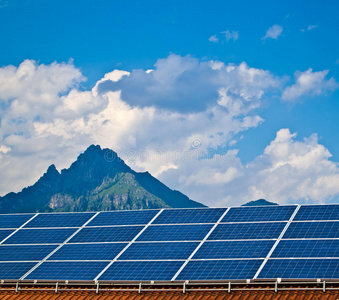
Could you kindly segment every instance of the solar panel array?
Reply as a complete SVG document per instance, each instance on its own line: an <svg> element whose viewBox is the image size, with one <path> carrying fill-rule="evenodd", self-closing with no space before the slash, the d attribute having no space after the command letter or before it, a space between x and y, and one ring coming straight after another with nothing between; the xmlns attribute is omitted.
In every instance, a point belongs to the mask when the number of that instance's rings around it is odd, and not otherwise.
<svg viewBox="0 0 339 300"><path fill-rule="evenodd" d="M0 215L0 280L79 281L156 281L274 279L278 278L291 279L339 279L339 205L290 205L279 206L183 209L173 209L107 212L23 214Z"/></svg>

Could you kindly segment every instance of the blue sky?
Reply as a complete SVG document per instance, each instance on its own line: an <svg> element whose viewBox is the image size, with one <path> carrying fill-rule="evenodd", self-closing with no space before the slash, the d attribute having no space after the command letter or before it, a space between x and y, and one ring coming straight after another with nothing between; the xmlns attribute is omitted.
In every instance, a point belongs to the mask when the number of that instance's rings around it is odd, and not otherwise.
<svg viewBox="0 0 339 300"><path fill-rule="evenodd" d="M148 170L171 187L182 191L192 198L210 205L236 204L234 197L244 201L261 196L281 203L292 202L333 202L339 196L339 155L338 122L339 102L338 4L334 1L211 1L207 2L187 1L76 1L0 0L0 24L2 41L0 47L0 88L1 113L0 168L5 170L1 194L32 184L50 164L55 162L59 169L68 166L89 144L94 143L113 148L137 170ZM199 150L209 151L228 159L211 162L194 153L195 160L188 162L182 156L173 158L173 153L191 151L189 144L197 139L204 145ZM288 176L289 172L297 178L278 193L265 189L269 176ZM288 151L278 159L270 149L279 143L279 137L283 137ZM44 78L57 82L54 88L41 88L38 83ZM218 183L202 184L203 174L210 174ZM116 69L130 72L114 76L104 75ZM98 126L98 118L107 113L106 122ZM121 91L120 99L112 100L109 95ZM308 167L311 160L323 168ZM271 175L255 180L255 174L267 174ZM181 123L182 135L173 133ZM300 169L306 170L313 175L308 178ZM309 187L320 186L312 192L306 191ZM21 78L21 68L28 74ZM106 129L107 121L113 126ZM113 101L116 109L108 105ZM245 77L255 73L252 79ZM8 69L11 64L17 69ZM216 68L217 62L224 64ZM146 73L150 68L156 71ZM233 71L226 67L236 67Z"/></svg>

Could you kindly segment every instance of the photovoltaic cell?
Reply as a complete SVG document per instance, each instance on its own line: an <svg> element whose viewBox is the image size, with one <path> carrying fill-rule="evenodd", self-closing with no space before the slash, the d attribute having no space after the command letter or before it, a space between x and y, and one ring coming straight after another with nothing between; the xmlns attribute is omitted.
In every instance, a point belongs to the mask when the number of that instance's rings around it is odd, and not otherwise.
<svg viewBox="0 0 339 300"><path fill-rule="evenodd" d="M16 215L0 215L0 228L18 228L21 226L31 218L35 215L33 214L20 214Z"/></svg>
<svg viewBox="0 0 339 300"><path fill-rule="evenodd" d="M119 260L146 260L177 259L187 259L199 244L199 242L157 242L153 243L135 243L130 246L119 258Z"/></svg>
<svg viewBox="0 0 339 300"><path fill-rule="evenodd" d="M213 223L217 222L222 215L226 209L224 208L215 208L211 209L186 209L164 210L156 219L152 224L173 224L178 223L176 224L183 223Z"/></svg>
<svg viewBox="0 0 339 300"><path fill-rule="evenodd" d="M220 224L217 226L208 238L208 240L222 240L245 239L271 239L278 238L280 234L284 228L286 224L284 221L279 223L258 223Z"/></svg>
<svg viewBox="0 0 339 300"><path fill-rule="evenodd" d="M30 245L28 246L24 245L20 245L10 246L0 245L0 261L34 261L41 260L44 258L58 246L56 245Z"/></svg>
<svg viewBox="0 0 339 300"><path fill-rule="evenodd" d="M20 229L8 239L3 244L37 244L58 243L62 243L78 229L66 228L64 229Z"/></svg>
<svg viewBox="0 0 339 300"><path fill-rule="evenodd" d="M179 241L202 240L206 235L212 227L214 225L209 225L151 225L138 237L137 241Z"/></svg>
<svg viewBox="0 0 339 300"><path fill-rule="evenodd" d="M299 210L294 219L295 221L312 220L339 220L339 205L312 205L308 206L301 206Z"/></svg>
<svg viewBox="0 0 339 300"><path fill-rule="evenodd" d="M214 260L207 261L190 261L181 272L175 280L224 280L247 279L252 279L260 266L264 260L226 260L222 261Z"/></svg>
<svg viewBox="0 0 339 300"><path fill-rule="evenodd" d="M292 215L296 208L296 206L266 206L262 207L239 207L231 208L228 212L224 217L221 222L248 222L271 221L288 221Z"/></svg>
<svg viewBox="0 0 339 300"><path fill-rule="evenodd" d="M10 234L14 232L14 230L0 230L0 242L10 235Z"/></svg>
<svg viewBox="0 0 339 300"><path fill-rule="evenodd" d="M113 260L128 243L115 243L111 244L107 243L105 244L65 244L52 255L48 260Z"/></svg>
<svg viewBox="0 0 339 300"><path fill-rule="evenodd" d="M283 237L284 239L291 238L339 238L339 222L292 222Z"/></svg>
<svg viewBox="0 0 339 300"><path fill-rule="evenodd" d="M159 211L160 210L140 210L138 211L123 211L105 212L101 212L86 226L99 226L120 225L131 225L148 224Z"/></svg>
<svg viewBox="0 0 339 300"><path fill-rule="evenodd" d="M272 247L276 241L225 241L221 242L213 241L206 241L197 252L193 257L193 259L220 259L243 258L265 258Z"/></svg>
<svg viewBox="0 0 339 300"><path fill-rule="evenodd" d="M122 262L116 261L107 269L99 279L100 280L114 280L143 281L160 280L165 281L170 281L175 274L182 265L184 261L149 261L127 262Z"/></svg>
<svg viewBox="0 0 339 300"><path fill-rule="evenodd" d="M275 249L271 256L272 258L287 257L339 257L339 240L281 240Z"/></svg>
<svg viewBox="0 0 339 300"><path fill-rule="evenodd" d="M107 266L109 262L49 262L47 261L43 263L26 277L25 279L38 280L92 280Z"/></svg>
<svg viewBox="0 0 339 300"><path fill-rule="evenodd" d="M36 262L15 262L13 263L0 263L0 280L18 280L34 266L36 265Z"/></svg>
<svg viewBox="0 0 339 300"><path fill-rule="evenodd" d="M273 279L277 278L294 279L314 279L318 278L323 279L339 278L339 259L269 259L261 272L257 278Z"/></svg>
<svg viewBox="0 0 339 300"><path fill-rule="evenodd" d="M46 214L40 214L23 227L27 228L51 227L80 227L90 219L95 213L50 213Z"/></svg>
<svg viewBox="0 0 339 300"><path fill-rule="evenodd" d="M69 242L72 243L99 242L123 242L130 241L142 230L143 226L122 226L120 227L96 227L84 228L75 235Z"/></svg>

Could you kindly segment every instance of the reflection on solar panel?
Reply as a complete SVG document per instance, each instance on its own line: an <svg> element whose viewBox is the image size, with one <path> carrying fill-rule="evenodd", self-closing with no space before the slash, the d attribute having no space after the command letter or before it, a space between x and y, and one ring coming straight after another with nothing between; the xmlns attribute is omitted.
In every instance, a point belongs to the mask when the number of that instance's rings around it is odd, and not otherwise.
<svg viewBox="0 0 339 300"><path fill-rule="evenodd" d="M20 214L16 215L0 215L0 228L17 228L21 226L31 218L35 215L33 214Z"/></svg>
<svg viewBox="0 0 339 300"><path fill-rule="evenodd" d="M119 258L119 260L147 260L176 259L187 259L199 244L198 242L159 242L155 243L135 243L130 246Z"/></svg>
<svg viewBox="0 0 339 300"><path fill-rule="evenodd" d="M339 257L339 240L282 240L278 245L271 256L272 258L278 257L276 258L283 257Z"/></svg>
<svg viewBox="0 0 339 300"><path fill-rule="evenodd" d="M248 222L271 221L288 221L292 215L296 208L296 206L268 206L264 207L245 207L231 208L229 212L224 217L221 222Z"/></svg>
<svg viewBox="0 0 339 300"><path fill-rule="evenodd" d="M108 262L44 262L24 279L41 280L93 280L99 272L107 266Z"/></svg>
<svg viewBox="0 0 339 300"><path fill-rule="evenodd" d="M290 238L339 238L339 222L298 222L294 223L292 222L284 236L285 239Z"/></svg>
<svg viewBox="0 0 339 300"><path fill-rule="evenodd" d="M162 280L166 281L201 280L235 280L256 279L269 280L278 278L289 279L332 279L339 280L339 205L322 205L298 206L291 205L287 206L221 208L144 210L91 213L73 213L0 215L0 280L60 280L143 281Z"/></svg>
<svg viewBox="0 0 339 300"><path fill-rule="evenodd" d="M208 240L222 240L245 239L271 239L278 238L281 232L287 223L283 222L280 222L278 223L267 223L237 224L219 224L209 237Z"/></svg>
<svg viewBox="0 0 339 300"><path fill-rule="evenodd" d="M120 225L129 225L148 224L152 219L160 210L140 210L138 211L126 211L104 212L100 212L87 226L99 226Z"/></svg>
<svg viewBox="0 0 339 300"><path fill-rule="evenodd" d="M301 206L297 214L294 219L295 221L310 220L339 220L339 205L326 205L322 206L318 205L311 205L309 206Z"/></svg>
<svg viewBox="0 0 339 300"><path fill-rule="evenodd" d="M218 220L226 210L225 208L213 208L211 209L191 209L169 210L165 210L154 222L154 224L171 224L178 223L176 224L185 223L214 223L218 221Z"/></svg>
<svg viewBox="0 0 339 300"><path fill-rule="evenodd" d="M99 279L100 280L110 280L114 281L125 280L131 281L156 280L169 281L174 276L178 269L182 266L183 262L181 261L149 261L127 262L123 262L115 261Z"/></svg>
<svg viewBox="0 0 339 300"><path fill-rule="evenodd" d="M28 228L51 227L80 227L90 219L95 213L61 213L55 214L51 213L49 214L40 214L23 227Z"/></svg>
<svg viewBox="0 0 339 300"><path fill-rule="evenodd" d="M124 226L120 227L108 227L88 228L84 228L76 235L69 241L72 243L77 243L82 242L80 243L91 242L124 242L132 240L140 231L144 227L138 226Z"/></svg>
<svg viewBox="0 0 339 300"><path fill-rule="evenodd" d="M66 229L20 229L4 242L4 244L37 244L58 243L62 243L72 234L77 230L68 228Z"/></svg>
<svg viewBox="0 0 339 300"><path fill-rule="evenodd" d="M0 245L0 261L40 261L45 257L57 247L57 245L17 245L11 246Z"/></svg>
<svg viewBox="0 0 339 300"><path fill-rule="evenodd" d="M252 279L260 266L264 260L226 260L222 261L214 260L209 261L190 261L177 278L177 280L210 280L237 279Z"/></svg>
<svg viewBox="0 0 339 300"><path fill-rule="evenodd" d="M322 278L326 279L333 278L339 278L339 259L277 259L273 259L268 261L259 276L259 278L284 278L288 279L292 278L299 279L311 279Z"/></svg>
<svg viewBox="0 0 339 300"><path fill-rule="evenodd" d="M48 259L51 260L113 260L127 244L125 243L114 243L112 244L108 243L103 244L65 244Z"/></svg>
<svg viewBox="0 0 339 300"><path fill-rule="evenodd" d="M137 241L180 241L201 240L203 239L212 227L214 225L153 225L155 226L150 226L138 237Z"/></svg>
<svg viewBox="0 0 339 300"><path fill-rule="evenodd" d="M275 242L273 241L225 241L221 242L213 241L206 241L193 257L193 259L212 259L249 258L265 258Z"/></svg>

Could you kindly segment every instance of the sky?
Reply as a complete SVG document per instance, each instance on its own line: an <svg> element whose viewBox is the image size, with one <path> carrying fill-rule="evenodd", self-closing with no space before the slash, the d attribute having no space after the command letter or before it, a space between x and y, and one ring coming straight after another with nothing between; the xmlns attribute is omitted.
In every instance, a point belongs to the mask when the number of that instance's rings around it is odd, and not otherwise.
<svg viewBox="0 0 339 300"><path fill-rule="evenodd" d="M58 170L66 168L92 143L114 150L136 171L147 171L173 189L179 190L193 199L209 206L222 206L237 205L260 198L282 204L297 203L339 203L339 197L339 42L338 1L155 1L19 0L0 0L0 195L19 191L24 187L31 185L54 163Z"/></svg>

